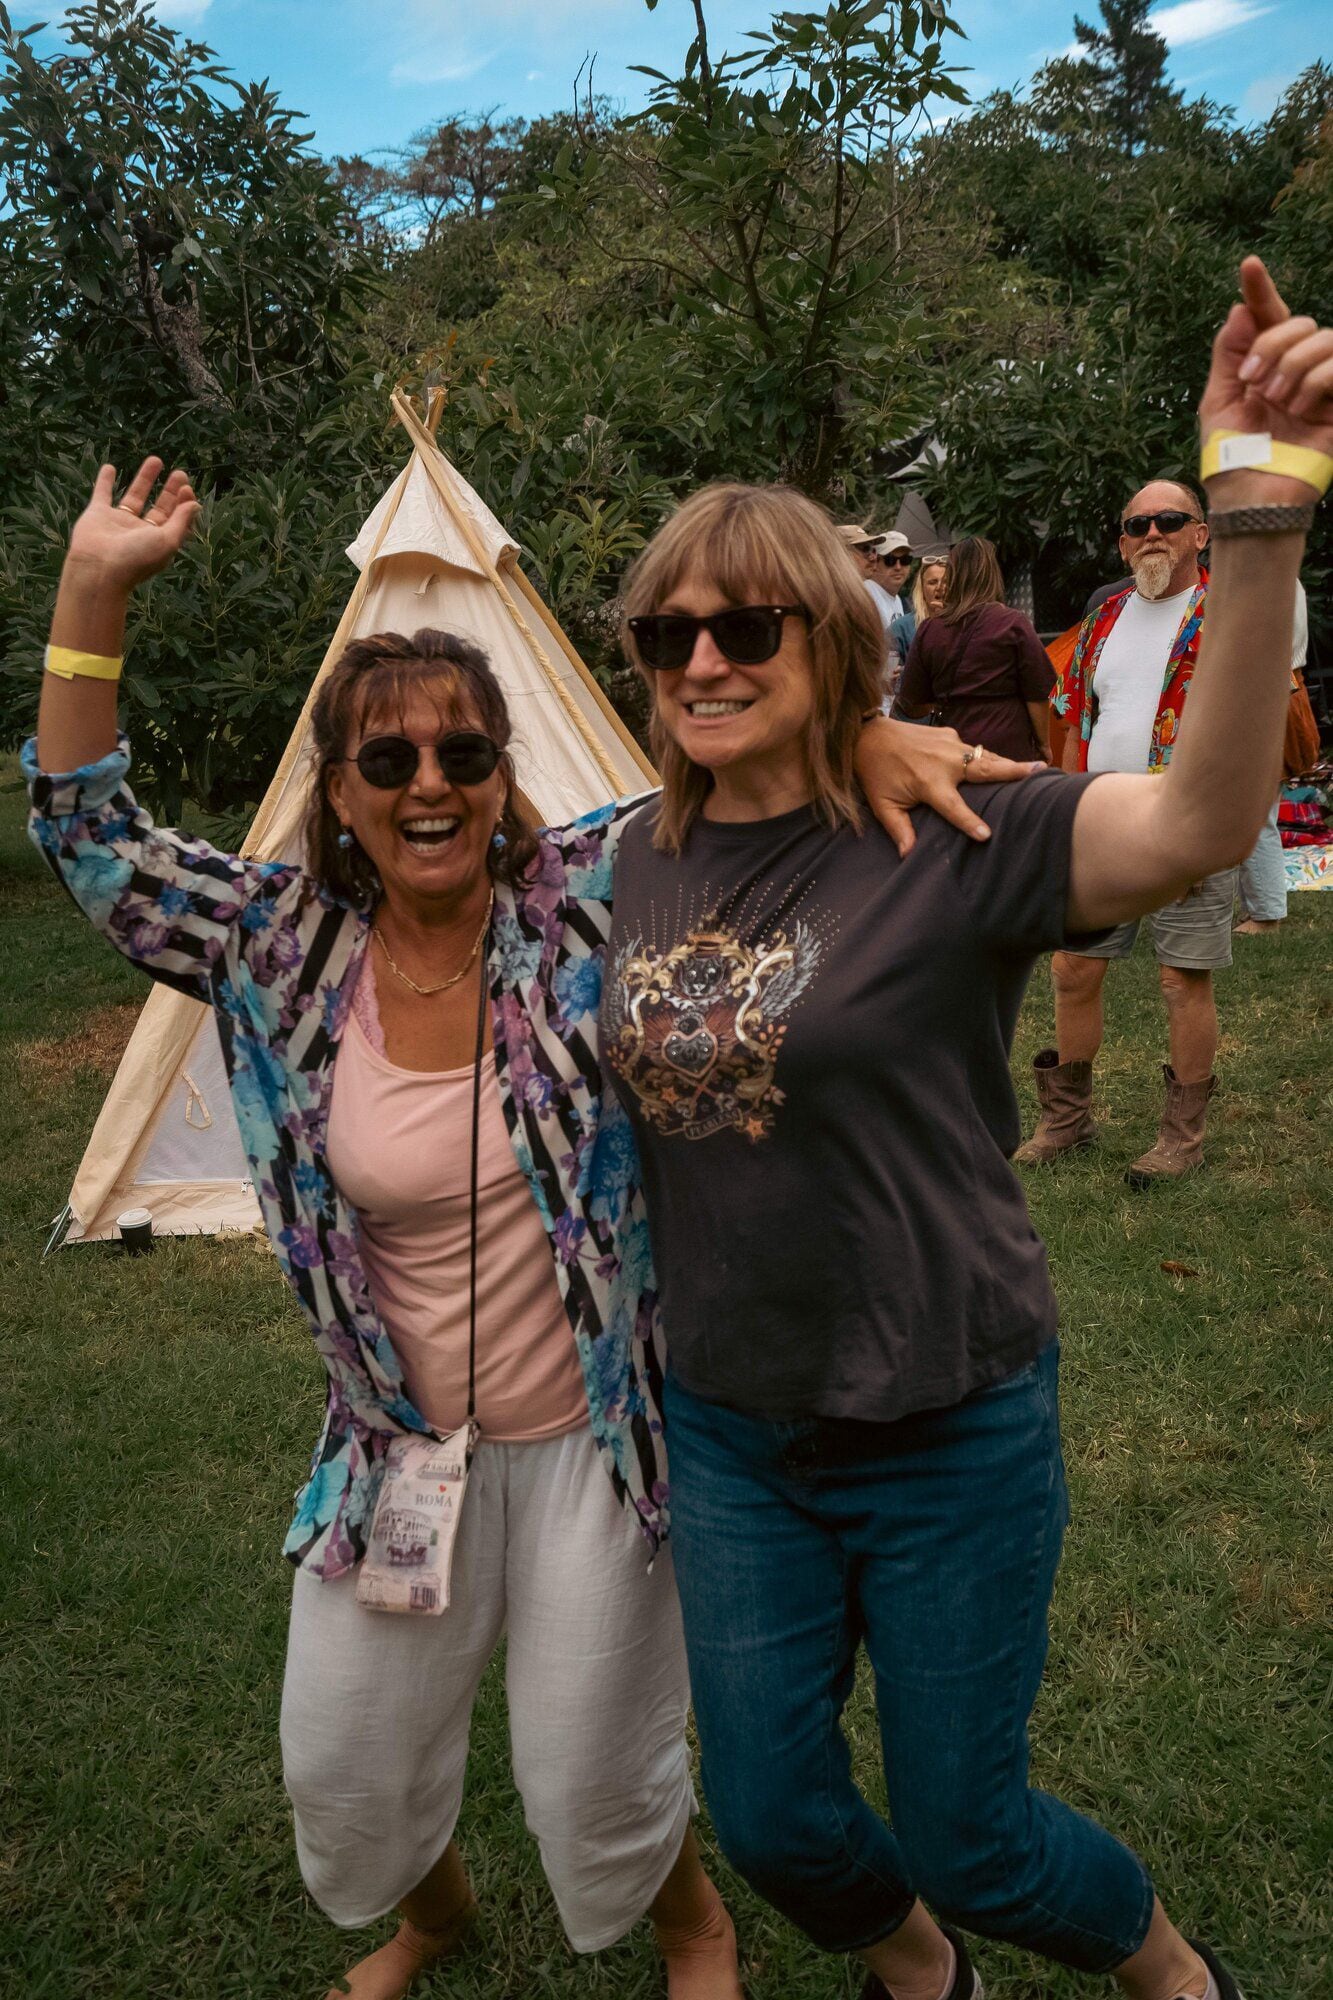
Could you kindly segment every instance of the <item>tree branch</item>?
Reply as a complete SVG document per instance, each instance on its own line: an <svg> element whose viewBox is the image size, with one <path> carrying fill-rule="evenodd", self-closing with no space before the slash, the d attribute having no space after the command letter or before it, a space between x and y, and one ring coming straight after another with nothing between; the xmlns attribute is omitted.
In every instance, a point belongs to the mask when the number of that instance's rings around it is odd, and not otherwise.
<svg viewBox="0 0 1333 2000"><path fill-rule="evenodd" d="M707 29L702 0L693 0L693 9L696 21L699 53L700 88L706 123L710 128L713 121L713 79L708 50Z"/></svg>

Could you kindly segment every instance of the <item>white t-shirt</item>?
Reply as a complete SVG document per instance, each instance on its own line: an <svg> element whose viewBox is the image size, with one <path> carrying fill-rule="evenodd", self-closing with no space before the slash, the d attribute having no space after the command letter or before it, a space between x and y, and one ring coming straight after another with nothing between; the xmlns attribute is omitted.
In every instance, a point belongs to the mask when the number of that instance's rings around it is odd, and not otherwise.
<svg viewBox="0 0 1333 2000"><path fill-rule="evenodd" d="M1104 645L1094 676L1097 716L1089 743L1088 772L1147 770L1153 730L1171 648L1185 614L1191 593L1189 589L1153 603L1135 592L1121 612ZM1308 650L1308 613L1303 584L1296 582L1291 663L1293 670L1304 668Z"/></svg>
<svg viewBox="0 0 1333 2000"><path fill-rule="evenodd" d="M1171 650L1187 609L1192 588L1153 602L1136 591L1129 597L1105 641L1095 671L1093 688L1098 708L1088 747L1088 772L1147 772L1153 732Z"/></svg>
<svg viewBox="0 0 1333 2000"><path fill-rule="evenodd" d="M870 595L879 615L884 636L887 643L891 625L894 619L901 615L904 608L900 597L890 593L872 579L863 577L864 586Z"/></svg>

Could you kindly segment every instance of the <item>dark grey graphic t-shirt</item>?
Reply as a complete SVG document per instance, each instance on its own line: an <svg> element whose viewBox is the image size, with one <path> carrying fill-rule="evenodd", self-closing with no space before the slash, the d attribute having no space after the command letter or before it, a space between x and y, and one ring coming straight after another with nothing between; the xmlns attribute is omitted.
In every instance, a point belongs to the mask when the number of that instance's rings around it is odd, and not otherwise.
<svg viewBox="0 0 1333 2000"><path fill-rule="evenodd" d="M918 845L903 862L880 827L830 830L808 808L757 823L696 822L678 859L652 850L653 805L626 825L616 859L613 932L601 1013L603 1063L632 1120L641 1153L670 1363L688 1389L708 1399L781 1420L812 1414L880 1421L951 1404L1030 1361L1054 1335L1056 1314L1044 1255L1008 1159L1021 1133L1007 1057L1034 956L1063 943L1072 819L1087 778L1050 773L1009 788L971 788L968 799L995 831L979 846L928 812L914 815Z"/></svg>

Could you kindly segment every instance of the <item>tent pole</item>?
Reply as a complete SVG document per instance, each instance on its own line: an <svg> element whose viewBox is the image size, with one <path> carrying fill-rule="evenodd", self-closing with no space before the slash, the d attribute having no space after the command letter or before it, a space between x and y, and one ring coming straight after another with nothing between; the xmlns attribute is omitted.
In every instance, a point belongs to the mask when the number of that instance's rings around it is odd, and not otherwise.
<svg viewBox="0 0 1333 2000"><path fill-rule="evenodd" d="M519 589L561 650L633 760L637 763L650 785L655 788L660 784L660 775L608 698L604 690L584 661L518 562L506 562L505 573Z"/></svg>
<svg viewBox="0 0 1333 2000"><path fill-rule="evenodd" d="M54 1220L50 1234L42 1253L43 1260L61 1246L73 1220L72 1206L67 1203L64 1209Z"/></svg>
<svg viewBox="0 0 1333 2000"><path fill-rule="evenodd" d="M415 450L400 475L374 545L356 583L290 735L286 749L239 851L243 858L252 857L265 834L293 768L305 745L308 721L321 684L345 649L368 593L378 552L396 515L416 455Z"/></svg>
<svg viewBox="0 0 1333 2000"><path fill-rule="evenodd" d="M598 740L509 591L501 573L486 552L472 525L458 505L433 458L438 449L422 428L414 410L397 389L390 398L397 415L420 452L427 472L486 578L493 584L512 620L542 668L615 798L621 794L621 779Z"/></svg>

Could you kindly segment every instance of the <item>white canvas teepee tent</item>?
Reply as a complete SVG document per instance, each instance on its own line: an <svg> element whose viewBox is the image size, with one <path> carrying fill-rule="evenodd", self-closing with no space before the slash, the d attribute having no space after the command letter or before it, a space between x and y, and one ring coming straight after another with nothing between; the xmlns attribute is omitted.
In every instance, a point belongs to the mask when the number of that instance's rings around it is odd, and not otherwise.
<svg viewBox="0 0 1333 2000"><path fill-rule="evenodd" d="M299 850L299 828L312 768L307 727L315 689L352 638L381 631L441 627L462 633L484 648L504 689L514 723L513 753L524 798L542 823L558 823L657 782L654 770L517 564L518 546L434 443L443 397L435 391L424 423L406 397L395 392L392 405L412 444L411 460L370 516L347 553L361 572L303 711L241 851L258 859L291 859ZM208 1008L159 986L143 1009L86 1149L69 1198L48 1246L112 1237L117 1215L131 1206L149 1209L156 1233L203 1233L254 1228L260 1217L229 1096L218 1037Z"/></svg>

